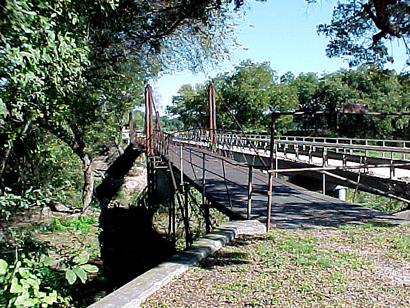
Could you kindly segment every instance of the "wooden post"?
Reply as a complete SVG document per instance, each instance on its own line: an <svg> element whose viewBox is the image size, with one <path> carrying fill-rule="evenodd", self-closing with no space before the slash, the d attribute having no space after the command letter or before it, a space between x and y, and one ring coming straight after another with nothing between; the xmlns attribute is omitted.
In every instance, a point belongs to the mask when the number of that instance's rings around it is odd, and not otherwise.
<svg viewBox="0 0 410 308"><path fill-rule="evenodd" d="M226 177L226 172L224 160L225 159L221 158L222 166L223 176L225 184L225 186L229 202L231 210L232 210L233 206L230 193L227 182Z"/></svg>
<svg viewBox="0 0 410 308"><path fill-rule="evenodd" d="M392 179L395 175L394 163L393 158L393 152L391 152L390 155L390 179Z"/></svg>
<svg viewBox="0 0 410 308"><path fill-rule="evenodd" d="M171 239L172 240L173 240L172 231L172 201L170 200L168 204L168 234ZM172 197L174 197L173 195L172 193Z"/></svg>
<svg viewBox="0 0 410 308"><path fill-rule="evenodd" d="M205 196L206 192L206 156L204 152L203 155L203 163L202 167L203 171L202 176L202 204L204 208L205 216L206 229L206 233L210 233L211 229L210 222L209 204L208 203Z"/></svg>
<svg viewBox="0 0 410 308"><path fill-rule="evenodd" d="M297 144L295 144L296 148L295 149L295 159L298 160L299 160L299 145Z"/></svg>
<svg viewBox="0 0 410 308"><path fill-rule="evenodd" d="M273 177L272 173L269 173L268 182L268 196L267 211L266 216L267 214L266 226L266 230L269 231L270 227L271 218L272 200L273 181Z"/></svg>
<svg viewBox="0 0 410 308"><path fill-rule="evenodd" d="M168 163L168 167L170 174L172 185L172 189L173 195L171 203L171 211L170 209L171 215L171 221L172 219L171 225L173 237L174 242L175 241L175 237L176 231L175 233L176 219L176 215L175 198L178 197L177 192L177 185L173 171L173 167L171 162L169 160Z"/></svg>
<svg viewBox="0 0 410 308"><path fill-rule="evenodd" d="M382 144L383 149L385 146L385 142L383 139ZM382 157L385 158L385 153L383 150L382 155Z"/></svg>
<svg viewBox="0 0 410 308"><path fill-rule="evenodd" d="M275 144L274 150L275 152L275 168L277 171L279 166L278 163L278 144ZM278 173L275 172L275 178L279 177L278 176Z"/></svg>
<svg viewBox="0 0 410 308"><path fill-rule="evenodd" d="M322 194L325 195L326 193L326 176L323 172L322 174ZM326 165L326 157L325 148L323 148L322 161L322 166L325 167Z"/></svg>
<svg viewBox="0 0 410 308"><path fill-rule="evenodd" d="M248 195L247 212L247 219L249 220L251 216L252 204L252 194L253 186L252 182L253 174L253 169L252 165L249 166L248 181Z"/></svg>
<svg viewBox="0 0 410 308"><path fill-rule="evenodd" d="M184 190L184 214L186 223L184 224L185 226L185 232L186 248L190 247L192 243L192 242L189 225L189 213L188 192L188 188L185 187Z"/></svg>
<svg viewBox="0 0 410 308"><path fill-rule="evenodd" d="M174 243L176 240L176 213L175 198L175 194L172 199L171 207L172 215L172 221L171 225L172 229L172 236Z"/></svg>
<svg viewBox="0 0 410 308"><path fill-rule="evenodd" d="M358 168L359 173L357 179L357 183L353 194L352 201L353 202L355 202L356 196L357 196L360 183L361 175L361 168L360 168L362 164L362 157L360 157L359 164L359 170Z"/></svg>
<svg viewBox="0 0 410 308"><path fill-rule="evenodd" d="M180 186L182 193L184 190L184 179L183 162L183 146L181 143L180 148Z"/></svg>
<svg viewBox="0 0 410 308"><path fill-rule="evenodd" d="M275 158L275 162L274 163L273 157L275 145L275 138L276 122L276 118L277 118L274 112L272 112L271 115L271 119L270 140L270 154L269 169L272 170L277 163L276 159ZM266 230L268 231L270 228L271 215L272 201L273 176L273 174L269 172L268 175L268 192L267 213ZM276 152L276 156L277 158L277 150Z"/></svg>
<svg viewBox="0 0 410 308"><path fill-rule="evenodd" d="M274 152L275 139L276 121L276 116L274 112L272 112L271 115L271 120L270 139L270 157L269 168L271 171L274 167L274 162L273 158Z"/></svg>

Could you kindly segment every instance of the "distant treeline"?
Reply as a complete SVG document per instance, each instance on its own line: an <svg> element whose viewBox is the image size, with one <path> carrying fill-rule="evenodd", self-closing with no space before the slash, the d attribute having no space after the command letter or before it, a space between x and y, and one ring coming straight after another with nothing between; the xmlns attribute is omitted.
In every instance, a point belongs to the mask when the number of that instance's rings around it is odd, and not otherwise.
<svg viewBox="0 0 410 308"><path fill-rule="evenodd" d="M173 100L173 104L167 108L172 119L164 119L165 128L173 129L207 127L207 88L210 83L214 84L217 90L218 128L230 130L238 130L240 125L245 131L267 131L270 124L269 109L284 111L297 110L312 111L326 111L333 112L341 108L346 104L360 104L367 105L369 111L380 112L401 112L410 110L410 73L399 74L391 70L383 70L370 66L363 66L353 70L343 70L321 76L315 73L303 73L297 76L289 72L280 76L266 63L257 64L249 61L240 64L233 73L222 74L204 84L190 85L183 85ZM278 121L278 128L281 133L338 136L372 138L384 138L405 139L410 137L409 116L394 117L390 116L379 117L363 114L339 115L296 116L283 116Z"/></svg>

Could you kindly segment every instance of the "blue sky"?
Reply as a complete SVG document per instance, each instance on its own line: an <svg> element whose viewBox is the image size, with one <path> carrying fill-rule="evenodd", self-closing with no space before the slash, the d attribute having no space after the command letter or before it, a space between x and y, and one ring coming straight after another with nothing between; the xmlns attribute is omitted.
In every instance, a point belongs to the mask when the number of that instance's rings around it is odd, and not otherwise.
<svg viewBox="0 0 410 308"><path fill-rule="evenodd" d="M269 0L265 2L250 1L245 13L240 14L237 21L238 25L236 29L237 40L241 46L233 50L230 59L218 64L218 67L210 68L203 72L196 74L186 71L161 76L153 85L159 105L161 110L172 101L172 96L176 94L181 85L200 83L223 72L230 71L243 60L250 59L255 62L269 62L271 67L280 75L290 70L296 75L303 72L329 73L348 66L344 61L338 58L329 59L325 53L327 41L326 37L319 36L316 31L316 26L321 23L330 23L333 7L337 1L323 0L314 5L308 5L305 0L289 0L285 1ZM393 42L392 46L396 61L393 67L398 71L403 70L405 62L404 49Z"/></svg>

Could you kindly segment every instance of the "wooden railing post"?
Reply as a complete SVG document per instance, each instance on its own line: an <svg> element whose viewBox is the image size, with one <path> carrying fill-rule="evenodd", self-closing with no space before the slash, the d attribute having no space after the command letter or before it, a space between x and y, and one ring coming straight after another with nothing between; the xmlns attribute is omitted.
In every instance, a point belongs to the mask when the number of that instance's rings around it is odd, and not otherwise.
<svg viewBox="0 0 410 308"><path fill-rule="evenodd" d="M252 165L249 165L248 180L248 194L247 213L247 219L249 220L251 216L252 206L252 198L253 182L252 184L253 176L253 169Z"/></svg>
<svg viewBox="0 0 410 308"><path fill-rule="evenodd" d="M202 156L203 160L202 169L203 169L202 178L202 202L204 209L205 215L206 233L210 233L211 230L210 217L209 205L207 201L205 196L206 192L206 155L204 152Z"/></svg>
<svg viewBox="0 0 410 308"><path fill-rule="evenodd" d="M269 171L268 178L268 194L267 211L266 215L267 217L266 226L266 230L269 231L271 222L271 218L272 202L273 181L273 174L270 172Z"/></svg>
<svg viewBox="0 0 410 308"><path fill-rule="evenodd" d="M231 197L228 186L226 176L225 162L224 158L221 158L222 166L223 176L225 184L226 191L227 193L228 199L230 206L231 210L232 210L233 206L232 202Z"/></svg>
<svg viewBox="0 0 410 308"><path fill-rule="evenodd" d="M189 211L188 188L186 187L184 187L184 214L186 223L184 224L185 228L185 232L186 248L190 247L192 243L192 240L190 232L189 223Z"/></svg>
<svg viewBox="0 0 410 308"><path fill-rule="evenodd" d="M181 142L180 147L180 183L181 191L183 191L184 187L184 176L183 159L183 145Z"/></svg>
<svg viewBox="0 0 410 308"><path fill-rule="evenodd" d="M276 143L274 147L275 149L275 168L277 171L279 166L278 162L279 164L278 155L278 144ZM275 173L275 178L279 177L278 176L278 174L276 171Z"/></svg>
<svg viewBox="0 0 410 308"><path fill-rule="evenodd" d="M393 156L393 152L391 152L390 159L390 179L392 179L395 175L394 163Z"/></svg>
<svg viewBox="0 0 410 308"><path fill-rule="evenodd" d="M324 173L322 173L322 194L325 195L326 193L326 174ZM322 166L325 167L326 165L326 148L323 148L322 159Z"/></svg>

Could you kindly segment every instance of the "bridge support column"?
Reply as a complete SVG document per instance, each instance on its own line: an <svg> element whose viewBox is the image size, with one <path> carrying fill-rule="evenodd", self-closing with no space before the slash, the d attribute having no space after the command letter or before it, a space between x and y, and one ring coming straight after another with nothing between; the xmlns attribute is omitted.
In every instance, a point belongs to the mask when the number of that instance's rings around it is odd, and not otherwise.
<svg viewBox="0 0 410 308"><path fill-rule="evenodd" d="M176 238L176 232L175 228L176 224L175 201L175 195L172 195L172 197L169 202L168 215L168 233L173 243L174 242L175 244Z"/></svg>

